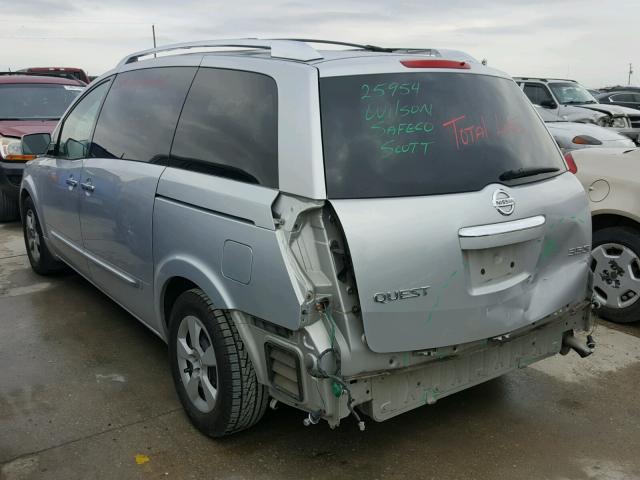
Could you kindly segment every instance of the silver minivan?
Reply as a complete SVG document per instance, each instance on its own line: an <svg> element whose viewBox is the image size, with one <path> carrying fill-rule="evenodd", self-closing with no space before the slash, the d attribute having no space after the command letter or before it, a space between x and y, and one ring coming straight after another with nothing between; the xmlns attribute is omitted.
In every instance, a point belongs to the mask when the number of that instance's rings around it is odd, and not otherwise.
<svg viewBox="0 0 640 480"><path fill-rule="evenodd" d="M591 227L587 197L530 102L512 79L459 52L428 49L393 49L348 44L349 49L318 51L312 45L335 42L242 39L172 45L127 56L115 69L96 79L68 110L51 136L47 152L26 166L20 197L25 239L32 268L42 275L68 264L169 344L171 370L180 400L193 423L208 436L224 436L254 425L269 406L280 402L303 410L307 426L325 419L332 428L352 414L363 430L365 416L380 422L560 352L591 353L573 333L591 328L589 270ZM37 144L41 135L24 136L23 144Z"/></svg>

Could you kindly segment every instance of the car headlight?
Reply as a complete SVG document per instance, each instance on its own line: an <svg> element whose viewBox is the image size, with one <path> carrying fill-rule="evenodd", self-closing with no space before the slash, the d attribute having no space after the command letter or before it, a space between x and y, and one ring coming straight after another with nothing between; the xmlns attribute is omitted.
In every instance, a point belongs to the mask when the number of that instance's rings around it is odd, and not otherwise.
<svg viewBox="0 0 640 480"><path fill-rule="evenodd" d="M0 136L0 159L4 161L27 161L36 158L35 155L24 155L22 148L22 143L21 139L12 137L6 137Z"/></svg>
<svg viewBox="0 0 640 480"><path fill-rule="evenodd" d="M610 121L611 119L612 118L604 116L606 117L601 117L597 119L596 124L602 127L609 127L611 126Z"/></svg>
<svg viewBox="0 0 640 480"><path fill-rule="evenodd" d="M614 128L629 128L630 126L629 119L626 117L621 116L619 117L615 117L612 119L611 126Z"/></svg>

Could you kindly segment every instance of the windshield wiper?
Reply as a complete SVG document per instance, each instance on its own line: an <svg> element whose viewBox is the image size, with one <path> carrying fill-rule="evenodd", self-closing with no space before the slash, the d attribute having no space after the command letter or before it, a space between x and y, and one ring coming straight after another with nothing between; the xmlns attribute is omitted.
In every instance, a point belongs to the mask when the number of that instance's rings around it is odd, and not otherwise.
<svg viewBox="0 0 640 480"><path fill-rule="evenodd" d="M556 167L535 167L531 168L523 168L511 170L508 170L499 175L499 180L503 181L510 180L532 176L545 173L551 173L559 171L560 169Z"/></svg>

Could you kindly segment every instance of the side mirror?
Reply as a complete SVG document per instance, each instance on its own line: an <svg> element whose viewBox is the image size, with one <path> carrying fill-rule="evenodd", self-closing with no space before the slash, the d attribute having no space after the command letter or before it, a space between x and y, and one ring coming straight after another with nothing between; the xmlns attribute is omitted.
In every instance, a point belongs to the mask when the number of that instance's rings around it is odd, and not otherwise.
<svg viewBox="0 0 640 480"><path fill-rule="evenodd" d="M557 105L555 101L551 100L542 100L540 104L541 107L549 109L553 109L557 108Z"/></svg>
<svg viewBox="0 0 640 480"><path fill-rule="evenodd" d="M31 134L22 135L22 151L24 155L32 155L36 156L45 154L48 150L51 140L51 135L48 133L35 133Z"/></svg>

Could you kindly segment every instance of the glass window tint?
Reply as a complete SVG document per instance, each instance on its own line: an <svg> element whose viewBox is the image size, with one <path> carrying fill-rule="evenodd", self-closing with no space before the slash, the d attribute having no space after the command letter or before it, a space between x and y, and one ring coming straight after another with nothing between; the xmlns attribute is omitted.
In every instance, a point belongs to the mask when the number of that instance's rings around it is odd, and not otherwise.
<svg viewBox="0 0 640 480"><path fill-rule="evenodd" d="M634 95L630 93L624 93L620 94L616 94L611 97L615 102L633 102L634 100Z"/></svg>
<svg viewBox="0 0 640 480"><path fill-rule="evenodd" d="M329 198L360 198L425 195L476 191L493 182L513 185L540 180L566 171L562 157L533 107L516 84L509 79L475 74L445 73L399 73L325 78L320 80L321 114L327 191ZM536 169L540 167L554 169L558 171L519 178L509 178L520 169Z"/></svg>
<svg viewBox="0 0 640 480"><path fill-rule="evenodd" d="M184 106L177 129L171 153L170 165L179 168L183 168L274 188L278 186L277 125L277 86L273 79L265 75L250 72L208 68L201 68L197 74Z"/></svg>
<svg viewBox="0 0 640 480"><path fill-rule="evenodd" d="M81 99L66 118L63 125L58 146L57 157L73 160L87 157L89 148L92 131L103 99L107 92L110 82L105 82L91 90L85 97Z"/></svg>
<svg viewBox="0 0 640 480"><path fill-rule="evenodd" d="M166 163L177 120L196 68L192 67L163 67L131 71L119 74L115 79L101 111L95 131L91 153L91 157L112 158L157 163Z"/></svg>
<svg viewBox="0 0 640 480"><path fill-rule="evenodd" d="M536 105L542 105L543 102L553 102L553 99L547 88L545 86L534 84L526 84L524 87L524 92L532 103Z"/></svg>

